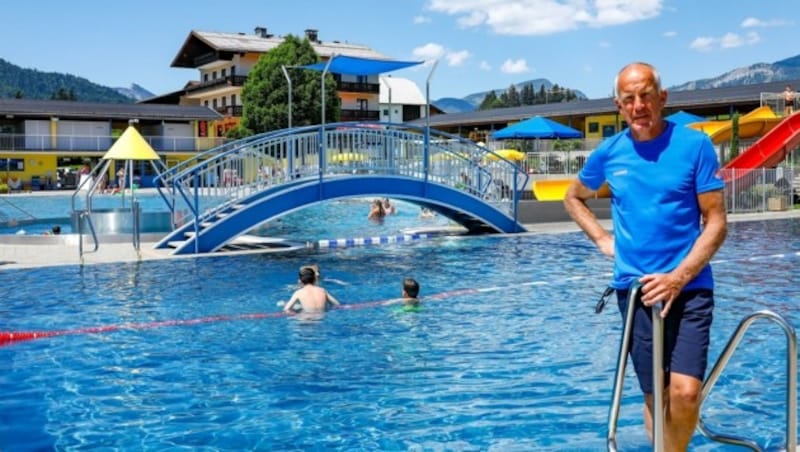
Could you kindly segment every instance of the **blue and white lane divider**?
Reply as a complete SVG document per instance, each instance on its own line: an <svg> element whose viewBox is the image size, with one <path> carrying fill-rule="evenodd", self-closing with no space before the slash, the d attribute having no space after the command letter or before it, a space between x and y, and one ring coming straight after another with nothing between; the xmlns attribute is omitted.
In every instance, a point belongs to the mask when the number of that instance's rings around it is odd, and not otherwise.
<svg viewBox="0 0 800 452"><path fill-rule="evenodd" d="M411 234L402 234L386 236L380 236L356 238L325 239L317 241L315 245L320 248L341 248L357 246L363 246L396 243L400 243L427 239L441 234L417 233Z"/></svg>

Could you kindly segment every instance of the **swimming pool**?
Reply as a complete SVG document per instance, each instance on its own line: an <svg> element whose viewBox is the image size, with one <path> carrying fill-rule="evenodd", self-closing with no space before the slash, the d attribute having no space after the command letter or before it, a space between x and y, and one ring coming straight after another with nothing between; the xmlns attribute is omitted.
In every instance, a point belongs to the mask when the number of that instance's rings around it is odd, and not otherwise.
<svg viewBox="0 0 800 452"><path fill-rule="evenodd" d="M381 222L366 221L372 198L350 198L315 204L298 211L290 213L254 229L251 234L260 236L287 238L300 241L360 237L386 236L400 233L410 228L434 228L453 225L448 219L439 215L428 218L420 218L420 206L397 200L392 201L398 209L395 215L388 216ZM51 230L52 226L59 225L63 233L73 233L70 221L71 200L69 195L52 195L48 196L15 196L0 198L0 234L43 234ZM143 213L167 212L166 204L156 193L150 193L137 197ZM109 209L118 208L123 204L119 195L98 195L93 200L93 209ZM179 204L177 209L187 211L184 204ZM126 205L130 209L130 196ZM337 236L336 231L346 235Z"/></svg>
<svg viewBox="0 0 800 452"><path fill-rule="evenodd" d="M109 332L35 339L0 347L0 449L158 449L177 448L299 450L603 450L620 330L616 308L594 315L594 303L607 282L611 266L579 233L501 237L443 237L411 243L266 255L251 255L100 265L0 271L3 296L2 330L66 330L109 325ZM800 220L731 223L729 238L716 258L717 308L712 333L711 361L715 360L741 318L766 307L784 316L797 328ZM704 406L704 420L719 431L740 433L774 450L784 443L785 338L776 326L755 323ZM348 307L328 313L322 322L280 316L278 302L289 298L299 265L312 262L321 264L324 285ZM649 450L641 425L641 399L631 371L627 377L617 438L621 450ZM407 314L379 301L399 296L403 276L413 276L421 283L424 308ZM736 450L696 435L690 449L703 451ZM344 235L333 221L327 223L331 234Z"/></svg>

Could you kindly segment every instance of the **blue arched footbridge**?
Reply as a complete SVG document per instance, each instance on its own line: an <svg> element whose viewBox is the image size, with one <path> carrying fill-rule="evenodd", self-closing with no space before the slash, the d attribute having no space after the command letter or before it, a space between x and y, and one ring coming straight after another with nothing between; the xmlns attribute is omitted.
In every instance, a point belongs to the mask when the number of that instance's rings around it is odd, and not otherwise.
<svg viewBox="0 0 800 452"><path fill-rule="evenodd" d="M172 248L174 254L208 253L218 250L234 239L261 224L319 202L350 197L379 196L405 200L433 210L464 226L470 233L523 232L525 228L518 222L517 207L520 194L527 182L527 176L517 165L486 148L466 139L421 127L384 123L335 123L269 132L229 143L198 155L165 171L156 178L158 190L172 210L174 230L155 246L159 248ZM175 207L179 205L188 206L188 210Z"/></svg>

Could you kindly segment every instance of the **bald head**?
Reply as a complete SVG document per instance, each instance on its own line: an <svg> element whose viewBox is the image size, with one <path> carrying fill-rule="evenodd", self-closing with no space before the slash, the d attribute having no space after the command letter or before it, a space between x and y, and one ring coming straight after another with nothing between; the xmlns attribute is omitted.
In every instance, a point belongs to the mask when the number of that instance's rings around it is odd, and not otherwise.
<svg viewBox="0 0 800 452"><path fill-rule="evenodd" d="M620 79L631 73L640 73L644 75L646 79L649 79L650 85L654 87L656 91L660 93L662 91L660 75L654 66L643 62L635 62L627 65L622 68L614 79L613 93L616 100L620 100L620 87L619 85Z"/></svg>

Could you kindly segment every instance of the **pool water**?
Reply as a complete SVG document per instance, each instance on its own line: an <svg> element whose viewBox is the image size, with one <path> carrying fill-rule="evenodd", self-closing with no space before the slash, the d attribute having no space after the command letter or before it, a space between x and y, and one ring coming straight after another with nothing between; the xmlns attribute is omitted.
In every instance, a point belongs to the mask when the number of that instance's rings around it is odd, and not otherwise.
<svg viewBox="0 0 800 452"><path fill-rule="evenodd" d="M350 198L315 204L273 220L254 229L250 234L268 237L290 238L294 240L315 240L378 236L398 234L410 228L442 227L452 225L448 219L439 215L429 218L420 218L420 206L397 200L392 201L397 208L397 213L386 217L383 221L375 222L366 220L373 198ZM66 195L16 197L0 198L0 234L20 234L39 235L49 232L54 225L59 225L63 233L73 233L70 221L71 197ZM143 212L167 212L167 206L161 197L152 193L136 197ZM93 200L93 209L105 209L120 208L123 202L119 195L98 195ZM126 197L126 206L130 208L130 197ZM177 208L185 210L185 205L180 204Z"/></svg>
<svg viewBox="0 0 800 452"><path fill-rule="evenodd" d="M621 326L614 304L595 315L593 306L609 279L612 263L598 253L580 233L548 235L445 237L400 244L268 254L0 271L3 304L0 331L71 330L107 326L108 332L71 334L14 343L0 347L0 447L4 451L52 449L363 450L605 450L606 427ZM710 357L713 364L742 317L766 307L784 316L797 328L800 251L800 220L777 220L731 224L729 237L716 259L717 299ZM773 450L785 443L785 338L777 325L755 322L702 411L708 426L722 432L742 434ZM320 263L324 285L346 306L315 320L280 316L281 305L295 287L298 266L312 262ZM650 451L641 424L641 397L632 372L628 371L617 438L620 450ZM399 296L405 275L420 281L423 308L409 313L381 301ZM714 443L697 434L690 450L741 450ZM345 237L352 232L329 217L327 233Z"/></svg>

